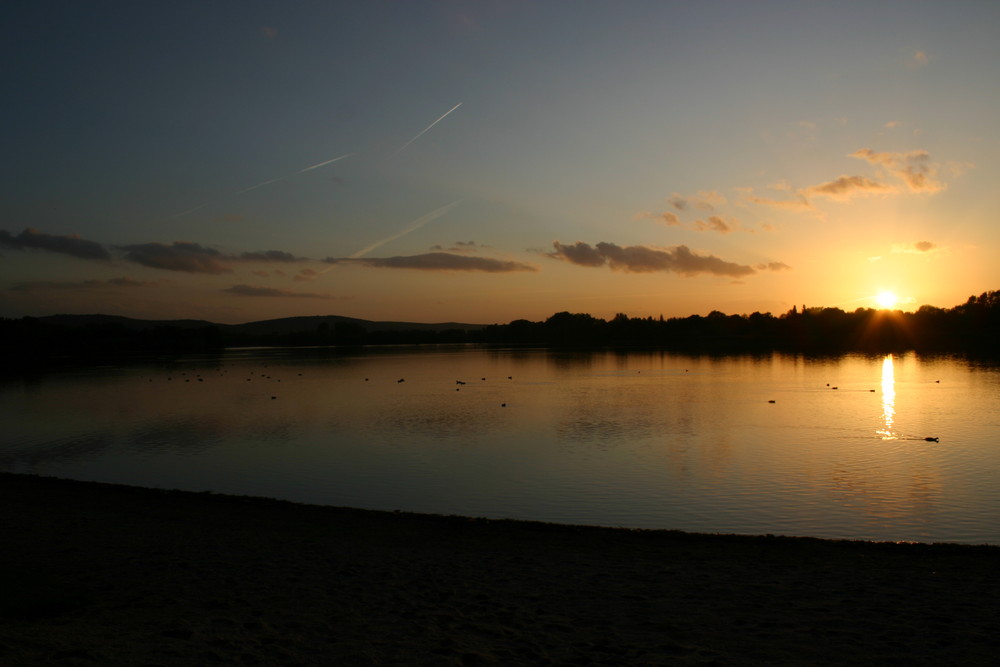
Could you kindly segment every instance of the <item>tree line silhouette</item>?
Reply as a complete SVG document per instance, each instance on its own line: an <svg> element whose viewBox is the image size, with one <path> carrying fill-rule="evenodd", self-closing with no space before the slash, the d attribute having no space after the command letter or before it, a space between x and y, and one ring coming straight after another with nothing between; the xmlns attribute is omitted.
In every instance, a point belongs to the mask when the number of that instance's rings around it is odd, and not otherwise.
<svg viewBox="0 0 1000 667"><path fill-rule="evenodd" d="M481 342L519 345L536 343L554 346L586 345L593 346L643 346L695 351L741 352L770 350L828 352L960 351L993 349L1000 330L1000 291L988 291L979 296L972 296L963 304L947 309L926 305L913 312L859 308L851 312L827 307L794 307L780 316L757 312L747 315L730 315L714 310L706 316L694 315L683 318L631 318L621 312L608 321L585 314L557 313L543 322L517 321L485 328L480 335Z"/></svg>
<svg viewBox="0 0 1000 667"><path fill-rule="evenodd" d="M0 339L6 365L52 357L87 358L134 353L206 352L241 346L281 346L478 343L495 345L567 347L652 347L690 351L733 352L776 350L814 352L889 352L894 351L993 352L1000 332L1000 291L988 291L948 310L924 304L915 313L862 308L849 312L836 308L793 308L781 315L756 312L749 315L728 315L718 311L681 318L630 317L621 312L608 321L581 313L560 312L538 323L523 319L476 328L418 329L369 330L355 322L322 323L308 330L279 333L247 333L234 326L203 323L153 323L141 329L115 321L97 320L81 326L68 326L38 318L0 319Z"/></svg>

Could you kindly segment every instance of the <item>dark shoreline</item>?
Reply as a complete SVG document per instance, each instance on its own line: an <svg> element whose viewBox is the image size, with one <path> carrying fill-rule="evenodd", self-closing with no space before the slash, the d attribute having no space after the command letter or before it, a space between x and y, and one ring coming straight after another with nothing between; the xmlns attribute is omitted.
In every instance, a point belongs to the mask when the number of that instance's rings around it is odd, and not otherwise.
<svg viewBox="0 0 1000 667"><path fill-rule="evenodd" d="M988 664L1000 653L1000 547L828 541L806 538L707 535L397 513L302 505L285 501L151 489L0 473L3 548L0 560L0 663L21 665L340 664L886 664Z"/></svg>

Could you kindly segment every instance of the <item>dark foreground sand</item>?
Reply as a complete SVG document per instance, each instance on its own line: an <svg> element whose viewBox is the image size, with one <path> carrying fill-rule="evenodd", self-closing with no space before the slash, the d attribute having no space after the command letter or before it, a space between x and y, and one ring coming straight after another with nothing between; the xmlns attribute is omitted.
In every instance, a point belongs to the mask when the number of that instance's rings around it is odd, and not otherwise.
<svg viewBox="0 0 1000 667"><path fill-rule="evenodd" d="M1000 547L902 545L758 537L713 536L373 512L299 505L269 500L163 491L0 474L0 665L191 665L214 664L304 665L595 664L995 664L1000 657Z"/></svg>

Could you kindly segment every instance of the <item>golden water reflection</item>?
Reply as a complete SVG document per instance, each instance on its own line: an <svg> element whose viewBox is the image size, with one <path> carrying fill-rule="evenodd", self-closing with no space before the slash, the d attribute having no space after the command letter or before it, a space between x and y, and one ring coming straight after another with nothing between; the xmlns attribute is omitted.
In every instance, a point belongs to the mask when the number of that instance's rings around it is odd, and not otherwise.
<svg viewBox="0 0 1000 667"><path fill-rule="evenodd" d="M895 397L894 362L892 354L888 354L883 361L881 385L882 395L882 421L881 428L876 431L884 440L898 439L898 435L893 430L895 414Z"/></svg>

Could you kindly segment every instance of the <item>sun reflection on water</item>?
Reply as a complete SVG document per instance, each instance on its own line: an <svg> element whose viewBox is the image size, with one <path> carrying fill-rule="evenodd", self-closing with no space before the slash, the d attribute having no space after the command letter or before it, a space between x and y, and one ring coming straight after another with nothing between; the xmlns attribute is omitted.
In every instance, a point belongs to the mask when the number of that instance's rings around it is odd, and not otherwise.
<svg viewBox="0 0 1000 667"><path fill-rule="evenodd" d="M884 440L893 440L899 437L893 430L895 413L895 397L894 362L892 354L888 354L883 361L881 386L882 392L882 421L881 428L877 430L877 434Z"/></svg>

